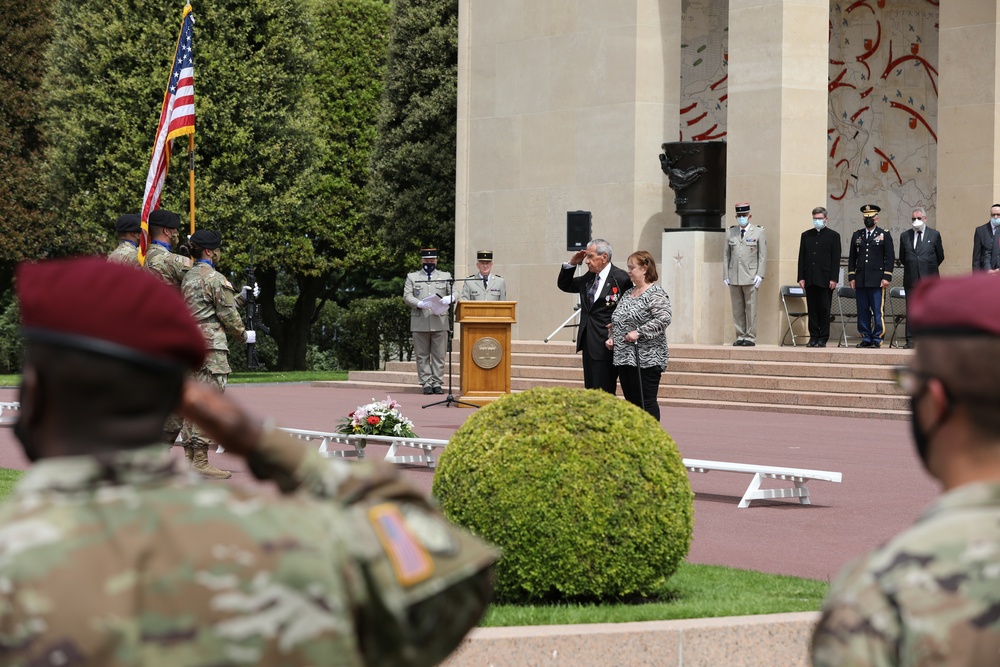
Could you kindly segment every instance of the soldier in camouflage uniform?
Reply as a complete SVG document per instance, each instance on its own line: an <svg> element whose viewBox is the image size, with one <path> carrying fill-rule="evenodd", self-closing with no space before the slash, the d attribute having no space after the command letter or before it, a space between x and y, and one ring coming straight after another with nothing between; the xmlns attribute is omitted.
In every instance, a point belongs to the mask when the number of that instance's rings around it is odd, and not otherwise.
<svg viewBox="0 0 1000 667"><path fill-rule="evenodd" d="M236 305L243 305L245 298L242 291L238 296L228 279L213 268L220 254L221 236L216 232L198 229L189 240L195 264L185 275L182 285L182 294L203 335L208 352L207 359L195 376L198 381L214 385L224 393L231 368L228 362L228 346L227 335L255 343L255 331L246 331ZM182 430L182 439L192 466L204 476L216 479L231 478L231 473L212 466L208 460L208 449L214 443L194 422L185 421Z"/></svg>
<svg viewBox="0 0 1000 667"><path fill-rule="evenodd" d="M175 213L161 208L151 212L148 217L150 241L145 260L144 268L165 283L173 286L179 290L184 276L193 264L189 258L173 253L172 249L179 236L180 216ZM165 421L162 440L165 444L173 445L181 431L183 422L179 416L171 413Z"/></svg>
<svg viewBox="0 0 1000 667"><path fill-rule="evenodd" d="M139 240L141 232L141 218L139 214L123 214L116 222L116 230L119 242L115 250L108 255L108 260L115 263L125 264L134 268L141 268L137 255Z"/></svg>
<svg viewBox="0 0 1000 667"><path fill-rule="evenodd" d="M916 524L843 571L831 588L812 642L813 664L820 666L963 666L1000 664L1000 296L996 276L978 273L968 277L921 281L910 296L910 324L919 344L909 367L898 369L897 378L902 389L912 397L912 429L917 452L929 474L942 484L944 494L922 513Z"/></svg>
<svg viewBox="0 0 1000 667"><path fill-rule="evenodd" d="M201 367L205 352L202 336L177 293L144 274L94 258L23 264L17 283L27 341L21 391L21 418L16 431L34 464L0 508L0 662L6 665L194 666L215 665L431 665L443 660L481 616L489 599L496 551L446 520L392 468L326 460L314 449L255 419L211 387L185 379L185 370ZM232 453L244 457L258 479L273 481L281 493L260 493L249 487L206 485L158 443L163 416L174 409L198 423Z"/></svg>

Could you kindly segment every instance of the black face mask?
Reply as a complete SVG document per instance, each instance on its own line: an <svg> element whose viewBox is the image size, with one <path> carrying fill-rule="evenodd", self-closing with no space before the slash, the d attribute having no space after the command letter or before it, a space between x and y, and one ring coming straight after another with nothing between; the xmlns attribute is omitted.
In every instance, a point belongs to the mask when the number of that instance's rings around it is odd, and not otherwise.
<svg viewBox="0 0 1000 667"><path fill-rule="evenodd" d="M436 263L423 263L423 268L426 273L430 274L434 271L436 267Z"/></svg>
<svg viewBox="0 0 1000 667"><path fill-rule="evenodd" d="M916 407L917 401L922 393L910 398L911 417L911 430L916 450L921 461L926 470L928 467L929 447L931 439L947 418L951 410L951 406L950 401L947 410L938 423L925 432L919 425L916 413Z"/></svg>
<svg viewBox="0 0 1000 667"><path fill-rule="evenodd" d="M875 225L875 221L872 219L864 219L864 224L867 229L872 229Z"/></svg>

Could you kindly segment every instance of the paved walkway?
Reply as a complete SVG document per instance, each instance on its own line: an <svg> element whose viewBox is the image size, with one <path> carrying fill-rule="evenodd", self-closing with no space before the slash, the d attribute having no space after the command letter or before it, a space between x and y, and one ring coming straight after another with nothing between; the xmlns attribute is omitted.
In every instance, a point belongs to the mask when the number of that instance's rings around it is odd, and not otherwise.
<svg viewBox="0 0 1000 667"><path fill-rule="evenodd" d="M841 471L844 483L809 482L813 505L804 507L794 500L754 501L747 510L735 507L751 476L724 473L690 474L695 495L695 532L689 560L698 563L717 564L768 572L829 580L847 562L907 526L937 494L937 487L923 472L912 448L908 422L865 418L862 412L856 418L791 415L776 413L666 407L660 421L677 442L683 457ZM258 413L272 416L283 426L332 432L338 420L359 405L385 396L366 390L302 384L231 385L227 393ZM439 406L423 409L419 407L443 396L426 397L414 391L393 394L421 437L447 439L471 413L472 409ZM27 464L10 429L0 429L0 467L24 468ZM236 471L230 483L256 484L239 458L212 454L215 465ZM434 472L430 468L406 467L406 476L429 493ZM16 400L16 390L0 388L0 401ZM369 445L369 458L381 458L387 448Z"/></svg>

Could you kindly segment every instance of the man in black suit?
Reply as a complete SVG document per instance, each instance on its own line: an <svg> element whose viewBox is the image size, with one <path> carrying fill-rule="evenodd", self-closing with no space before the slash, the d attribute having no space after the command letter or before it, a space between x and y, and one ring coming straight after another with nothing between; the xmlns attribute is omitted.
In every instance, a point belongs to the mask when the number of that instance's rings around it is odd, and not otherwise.
<svg viewBox="0 0 1000 667"><path fill-rule="evenodd" d="M939 267L944 259L944 254L941 236L938 231L926 226L927 214L923 207L915 207L911 213L912 228L901 233L899 245L899 259L904 269L903 284L907 296L906 307L907 311L906 332L906 348L913 348L913 343L909 315L910 308L909 297L917 281L929 276L939 276Z"/></svg>
<svg viewBox="0 0 1000 667"><path fill-rule="evenodd" d="M798 259L797 279L799 286L805 290L810 338L807 347L826 347L829 336L832 294L837 285L842 248L839 233L827 227L828 217L827 209L823 207L815 207L812 212L813 229L808 230L801 235Z"/></svg>
<svg viewBox="0 0 1000 667"><path fill-rule="evenodd" d="M864 348L880 348L884 337L884 323L885 289L891 282L895 257L892 238L889 232L877 226L880 207L868 204L861 207L865 227L853 233L850 243L848 267L848 277L851 288L855 289L858 314L858 328L862 341L855 347Z"/></svg>
<svg viewBox="0 0 1000 667"><path fill-rule="evenodd" d="M976 228L974 232L974 246L972 258L972 271L993 269L991 258L991 251L1000 230L1000 204L994 204L990 210L990 221Z"/></svg>
<svg viewBox="0 0 1000 667"><path fill-rule="evenodd" d="M632 287L632 282L625 271L611 264L612 248L605 239L593 239L588 244L587 248L576 253L563 265L558 277L557 286L564 292L580 294L581 300L581 312L576 351L582 351L585 388L601 389L612 394L616 393L617 373L612 362L612 353L605 345L613 311L624 291ZM588 273L574 277L576 267L586 261Z"/></svg>

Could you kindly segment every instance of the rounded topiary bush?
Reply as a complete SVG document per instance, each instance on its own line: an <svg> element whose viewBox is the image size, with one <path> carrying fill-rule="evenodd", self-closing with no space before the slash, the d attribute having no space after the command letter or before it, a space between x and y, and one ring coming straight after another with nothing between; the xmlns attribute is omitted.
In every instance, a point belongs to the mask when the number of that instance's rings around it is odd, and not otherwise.
<svg viewBox="0 0 1000 667"><path fill-rule="evenodd" d="M658 596L689 550L693 521L693 497L683 463L674 441L653 418L637 407L601 391L560 388L540 389L504 396L474 413L454 435L440 458L432 489L447 517L500 546L504 552L497 569L497 600L503 602L574 600L616 600Z"/></svg>

